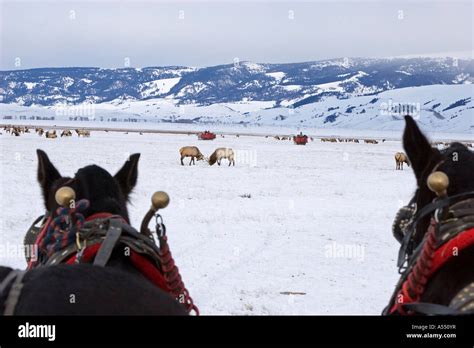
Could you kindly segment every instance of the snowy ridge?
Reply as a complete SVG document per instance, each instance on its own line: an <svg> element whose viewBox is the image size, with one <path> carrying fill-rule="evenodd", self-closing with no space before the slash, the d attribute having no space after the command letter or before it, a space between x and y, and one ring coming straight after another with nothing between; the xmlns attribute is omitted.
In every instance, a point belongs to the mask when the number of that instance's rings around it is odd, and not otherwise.
<svg viewBox="0 0 474 348"><path fill-rule="evenodd" d="M125 120L163 122L195 123L245 124L328 128L379 129L400 129L402 113L420 117L420 121L435 131L472 133L473 103L474 61L449 58L393 58L379 59L345 58L314 62L283 64L261 64L246 62L202 68L178 67L158 67L138 69L50 68L0 72L0 118L12 120L46 117L52 119L81 120L118 121ZM93 113L58 113L57 109L72 108L87 109L93 104Z"/></svg>
<svg viewBox="0 0 474 348"><path fill-rule="evenodd" d="M437 132L448 132L472 134L474 127L474 110L473 85L439 85L396 89L367 96L362 96L339 100L336 96L329 96L312 103L305 104L297 108L278 106L275 101L244 101L233 103L217 103L209 105L188 104L180 105L173 99L159 98L140 101L120 98L109 102L98 104L84 104L66 108L70 113L59 112L65 107L22 106L11 104L0 104L0 113L9 117L13 120L25 120L39 118L52 117L56 120L81 120L81 115L90 120L118 122L133 119L145 122L163 122L195 124L204 123L294 127L337 128L367 130L401 130L403 126L403 115L411 113L425 129Z"/></svg>
<svg viewBox="0 0 474 348"><path fill-rule="evenodd" d="M142 100L160 97L175 99L177 104L188 104L207 105L218 103L249 101L273 101L281 105L296 104L295 106L320 99L328 95L333 95L340 99L381 92L392 89L440 84L468 84L474 82L474 61L449 58L394 58L386 59L344 58L312 62L280 64L260 64L249 62L238 62L231 64L200 68L184 67L164 67L108 69L90 68L46 68L25 70L5 71L0 72L0 103L14 103L27 106L34 105L52 106L58 103L76 104L85 102L98 103L107 102L118 98Z"/></svg>

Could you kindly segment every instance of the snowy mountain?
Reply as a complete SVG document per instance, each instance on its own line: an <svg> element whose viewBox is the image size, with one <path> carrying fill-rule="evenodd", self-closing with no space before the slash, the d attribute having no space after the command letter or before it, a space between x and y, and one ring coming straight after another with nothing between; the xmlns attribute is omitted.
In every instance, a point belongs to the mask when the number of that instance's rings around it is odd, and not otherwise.
<svg viewBox="0 0 474 348"><path fill-rule="evenodd" d="M246 101L273 101L277 105L287 106L292 105L296 107L319 100L327 96L335 96L340 99L354 96L367 95L393 89L438 84L455 84L472 83L474 79L474 62L470 60L455 60L451 58L375 59L350 59L346 58L314 62L283 64L259 64L247 62L201 68L175 67L154 67L139 69L132 68L116 69L82 68L52 68L6 71L0 72L0 95L3 103L15 103L28 106L34 104L49 106L61 103L74 104L86 102L101 103L119 98L123 99L144 100L157 97L172 99L179 104L197 104L202 105Z"/></svg>
<svg viewBox="0 0 474 348"><path fill-rule="evenodd" d="M89 116L98 121L137 121L305 126L327 128L336 127L366 129L399 129L402 125L402 115L408 113L420 118L420 122L438 131L472 132L474 115L474 61L448 58L406 58L364 59L358 58L287 64L259 64L247 62L203 68L168 67L133 69L57 68L23 70L0 72L0 114L5 119L33 119L37 117L51 117L55 119L78 120L87 120Z"/></svg>

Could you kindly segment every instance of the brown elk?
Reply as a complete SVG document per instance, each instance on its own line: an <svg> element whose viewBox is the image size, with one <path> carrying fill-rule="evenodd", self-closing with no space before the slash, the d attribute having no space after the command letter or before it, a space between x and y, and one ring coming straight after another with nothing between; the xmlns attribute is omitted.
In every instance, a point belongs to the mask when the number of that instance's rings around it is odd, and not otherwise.
<svg viewBox="0 0 474 348"><path fill-rule="evenodd" d="M183 160L186 157L191 157L191 159L188 165L195 164L195 159L200 160L204 160L204 157L198 148L194 146L186 146L184 147L183 147L179 150L181 158L180 157L181 165L184 165Z"/></svg>
<svg viewBox="0 0 474 348"><path fill-rule="evenodd" d="M47 138L51 138L52 139L57 138L56 130L52 131L48 131L45 133L45 137Z"/></svg>
<svg viewBox="0 0 474 348"><path fill-rule="evenodd" d="M75 130L79 138L80 136L84 137L89 137L90 135L90 131L84 129L80 130L82 129L77 129Z"/></svg>
<svg viewBox="0 0 474 348"><path fill-rule="evenodd" d="M61 136L61 137L65 136L67 137L72 136L72 132L68 129L66 129L62 131Z"/></svg>

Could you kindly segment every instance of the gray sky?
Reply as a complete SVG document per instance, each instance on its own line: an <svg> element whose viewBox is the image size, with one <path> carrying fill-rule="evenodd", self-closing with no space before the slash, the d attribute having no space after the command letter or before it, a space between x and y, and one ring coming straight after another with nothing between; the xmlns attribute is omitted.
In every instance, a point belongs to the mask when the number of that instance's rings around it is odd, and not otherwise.
<svg viewBox="0 0 474 348"><path fill-rule="evenodd" d="M173 65L202 66L230 63L236 58L257 62L296 62L341 57L378 57L435 53L473 52L473 1L441 1L290 1L195 1L139 1L10 1L0 0L0 70L42 67L85 66L110 67L123 67L129 61L132 67Z"/></svg>

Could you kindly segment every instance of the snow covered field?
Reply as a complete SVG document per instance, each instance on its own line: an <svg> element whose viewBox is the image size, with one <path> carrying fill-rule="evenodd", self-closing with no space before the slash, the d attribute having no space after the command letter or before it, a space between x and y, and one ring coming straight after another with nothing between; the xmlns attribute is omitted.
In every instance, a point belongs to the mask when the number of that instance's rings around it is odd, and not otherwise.
<svg viewBox="0 0 474 348"><path fill-rule="evenodd" d="M44 211L36 176L36 148L45 150L62 175L73 175L77 169L93 162L115 174L130 153L141 152L138 183L132 197L129 209L133 225L138 227L150 204L151 194L157 190L168 191L172 202L162 213L167 227L171 249L191 295L203 314L379 314L387 302L398 278L395 262L399 245L391 235L391 225L398 208L409 200L415 188L415 180L411 170L395 171L394 152L402 150L400 141L389 141L375 145L368 144L311 142L306 146L295 146L290 142L261 137L228 136L209 142L198 141L196 137L184 135L92 132L91 138L60 138L53 140L31 134L14 137L4 133L0 137L0 244L5 245L21 245L24 234L32 221ZM178 149L186 145L197 145L207 157L218 147L232 147L237 153L236 167L210 166L204 162L197 162L196 166L180 166ZM3 251L0 255L0 264L24 268L25 262L21 255L15 257ZM289 295L284 292L300 292L305 294Z"/></svg>

